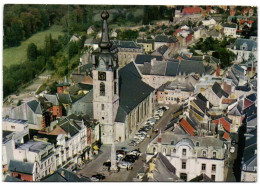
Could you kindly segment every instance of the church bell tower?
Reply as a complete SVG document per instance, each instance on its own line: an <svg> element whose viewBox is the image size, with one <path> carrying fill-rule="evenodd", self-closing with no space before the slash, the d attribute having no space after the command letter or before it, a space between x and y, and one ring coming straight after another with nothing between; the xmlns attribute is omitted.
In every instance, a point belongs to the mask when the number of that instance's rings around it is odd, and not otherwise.
<svg viewBox="0 0 260 186"><path fill-rule="evenodd" d="M93 74L93 113L94 119L98 120L101 126L101 140L103 144L111 144L114 140L114 132L115 134L114 123L115 119L119 105L119 91L118 64L117 55L111 53L110 49L112 45L109 38L109 33L107 21L109 17L108 11L104 10L101 14L101 18L103 19L102 32L101 42L99 44L100 51L98 54L92 55L92 62L93 66L92 70Z"/></svg>

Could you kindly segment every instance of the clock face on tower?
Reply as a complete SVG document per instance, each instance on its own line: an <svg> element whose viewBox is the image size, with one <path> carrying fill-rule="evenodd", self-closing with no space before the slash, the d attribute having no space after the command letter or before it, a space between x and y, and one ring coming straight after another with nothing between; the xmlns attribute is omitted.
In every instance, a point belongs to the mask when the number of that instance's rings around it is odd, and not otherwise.
<svg viewBox="0 0 260 186"><path fill-rule="evenodd" d="M98 72L98 80L105 81L106 81L106 72Z"/></svg>

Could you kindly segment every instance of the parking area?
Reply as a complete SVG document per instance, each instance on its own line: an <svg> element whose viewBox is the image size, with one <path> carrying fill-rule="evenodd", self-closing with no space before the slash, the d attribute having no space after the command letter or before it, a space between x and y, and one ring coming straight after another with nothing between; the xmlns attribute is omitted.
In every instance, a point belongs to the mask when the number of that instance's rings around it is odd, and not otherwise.
<svg viewBox="0 0 260 186"><path fill-rule="evenodd" d="M102 153L94 160L86 165L83 169L77 173L91 178L94 174L93 181L133 181L133 179L137 177L141 169L142 170L145 165L145 154L148 143L157 135L160 130L164 130L172 118L173 114L179 107L179 105L170 105L166 107L158 106L154 113L153 117L148 119L134 136L134 138L128 140L122 143L115 144L116 148L117 160L118 166L120 167L120 171L115 173L108 171L110 165L111 149L111 145L102 145L100 150ZM97 178L101 178L100 180Z"/></svg>

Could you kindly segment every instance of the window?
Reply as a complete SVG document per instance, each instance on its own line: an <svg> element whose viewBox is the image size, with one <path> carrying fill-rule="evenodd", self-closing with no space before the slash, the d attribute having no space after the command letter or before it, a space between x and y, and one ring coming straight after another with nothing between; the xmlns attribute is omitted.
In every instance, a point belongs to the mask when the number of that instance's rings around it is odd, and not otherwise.
<svg viewBox="0 0 260 186"><path fill-rule="evenodd" d="M202 164L201 170L204 171L206 170L206 164Z"/></svg>
<svg viewBox="0 0 260 186"><path fill-rule="evenodd" d="M182 162L182 169L186 169L186 162Z"/></svg>
<svg viewBox="0 0 260 186"><path fill-rule="evenodd" d="M114 82L114 94L117 94L117 84L118 83Z"/></svg>
<svg viewBox="0 0 260 186"><path fill-rule="evenodd" d="M206 151L203 151L203 157L206 157Z"/></svg>
<svg viewBox="0 0 260 186"><path fill-rule="evenodd" d="M102 81L100 84L100 96L105 96L105 85Z"/></svg>
<svg viewBox="0 0 260 186"><path fill-rule="evenodd" d="M212 164L212 171L216 171L216 165L214 164Z"/></svg>
<svg viewBox="0 0 260 186"><path fill-rule="evenodd" d="M216 158L216 152L213 152L213 158Z"/></svg>
<svg viewBox="0 0 260 186"><path fill-rule="evenodd" d="M11 129L15 129L15 126L11 126Z"/></svg>
<svg viewBox="0 0 260 186"><path fill-rule="evenodd" d="M199 142L196 142L196 147L199 147Z"/></svg>
<svg viewBox="0 0 260 186"><path fill-rule="evenodd" d="M186 156L186 149L182 149L182 155L185 156Z"/></svg>
<svg viewBox="0 0 260 186"><path fill-rule="evenodd" d="M214 181L215 181L215 175L211 175L211 180Z"/></svg>
<svg viewBox="0 0 260 186"><path fill-rule="evenodd" d="M101 105L102 109L103 111L104 109L104 104Z"/></svg>

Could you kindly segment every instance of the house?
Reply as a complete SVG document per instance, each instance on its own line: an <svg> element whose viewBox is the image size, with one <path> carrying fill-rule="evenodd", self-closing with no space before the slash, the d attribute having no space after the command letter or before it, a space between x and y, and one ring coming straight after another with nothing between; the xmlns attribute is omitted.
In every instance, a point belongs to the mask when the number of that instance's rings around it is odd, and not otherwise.
<svg viewBox="0 0 260 186"><path fill-rule="evenodd" d="M246 25L249 29L253 26L251 25L255 22L252 20L243 19L239 21L238 30L243 30L243 29Z"/></svg>
<svg viewBox="0 0 260 186"><path fill-rule="evenodd" d="M158 35L155 37L154 44L154 50L156 50L160 47L164 45L168 46L171 50L173 52L177 51L179 48L179 43L176 37L163 35Z"/></svg>
<svg viewBox="0 0 260 186"><path fill-rule="evenodd" d="M152 52L154 48L153 47L154 40L152 39L137 39L137 44L142 45L144 49L145 52Z"/></svg>
<svg viewBox="0 0 260 186"><path fill-rule="evenodd" d="M205 69L205 68L202 61L188 60L184 60L180 62L179 60L173 60L173 59L165 61L157 61L156 59L152 59L151 62L146 62L142 65L137 65L138 69L141 73L142 77L142 80L148 84L156 89L160 87L163 83L164 84L169 81L173 81L174 80L180 76L187 76L191 74L196 74L200 76L204 76L206 74Z"/></svg>
<svg viewBox="0 0 260 186"><path fill-rule="evenodd" d="M216 127L213 128L217 128L217 132L220 136L223 139L227 141L230 141L230 137L231 129L233 128L232 125L232 120L231 120L225 116L219 116L221 117L214 118L212 121L212 123L216 124ZM221 131L223 132L220 132Z"/></svg>
<svg viewBox="0 0 260 186"><path fill-rule="evenodd" d="M88 39L86 39L84 43L85 48L86 47L90 47L95 51L97 48L98 50L98 45L100 41L100 39L90 38Z"/></svg>
<svg viewBox="0 0 260 186"><path fill-rule="evenodd" d="M90 182L91 180L87 177L80 176L73 172L63 168L61 168L57 170L52 174L47 176L41 179L41 182Z"/></svg>
<svg viewBox="0 0 260 186"><path fill-rule="evenodd" d="M240 38L236 39L235 43L228 48L230 51L234 52L237 56L236 60L237 62L241 62L246 61L253 57L256 59L257 59L257 43L253 40L249 39L245 39Z"/></svg>
<svg viewBox="0 0 260 186"><path fill-rule="evenodd" d="M46 112L46 110L44 110L39 101L35 100L31 100L30 102L24 103L19 106L12 108L10 112L9 118L19 120L27 120L30 129L31 128L40 130L48 123L44 123L44 115Z"/></svg>
<svg viewBox="0 0 260 186"><path fill-rule="evenodd" d="M81 37L74 34L70 39L70 42L76 42L80 40L81 38Z"/></svg>
<svg viewBox="0 0 260 186"><path fill-rule="evenodd" d="M148 179L148 181L155 182L163 182L176 181L180 181L180 177L179 179L176 175L176 169L169 161L166 157L166 156L159 152L152 158L150 163L149 164L149 171L147 175Z"/></svg>
<svg viewBox="0 0 260 186"><path fill-rule="evenodd" d="M224 172L225 168L224 164L226 157L226 150L224 147L224 142L216 138L208 137L202 137L190 135L185 135L175 134L171 131L167 131L159 134L148 144L146 152L146 161L148 161L158 153L162 153L176 169L176 175L181 179L185 181L189 181L198 176L202 173L206 174L213 181L224 181ZM192 153L195 151L197 153Z"/></svg>
<svg viewBox="0 0 260 186"><path fill-rule="evenodd" d="M204 33L204 26L196 26L198 27L194 27L193 30L194 34L193 34L194 36L194 40L198 40L200 37L201 39L201 37Z"/></svg>
<svg viewBox="0 0 260 186"><path fill-rule="evenodd" d="M57 89L57 93L59 93L63 94L66 89L70 86L70 84L67 79L67 77L65 77L63 82L61 83L56 84Z"/></svg>
<svg viewBox="0 0 260 186"><path fill-rule="evenodd" d="M140 54L136 56L135 63L137 66L140 65L142 65L146 62L151 62L151 60L155 58L156 60L161 61L163 60L163 57L162 56L152 55Z"/></svg>
<svg viewBox="0 0 260 186"><path fill-rule="evenodd" d="M180 79L173 80L175 81L168 82L159 87L157 91L157 102L159 103L168 104L172 104L181 103L185 100L187 99L193 94L194 88L191 83L190 83L188 78L184 79L178 78Z"/></svg>
<svg viewBox="0 0 260 186"><path fill-rule="evenodd" d="M251 17L251 15L252 17L254 13L254 9L252 8L246 8L241 11L242 15Z"/></svg>
<svg viewBox="0 0 260 186"><path fill-rule="evenodd" d="M17 132L19 132L23 131L27 129L29 129L28 122L27 120L15 119L8 118L4 117L3 119L2 117L2 130Z"/></svg>
<svg viewBox="0 0 260 186"><path fill-rule="evenodd" d="M118 40L114 40L111 49L110 49L112 53L113 53L117 52L118 58L118 63L120 67L122 67L134 60L138 54L144 54L144 50L142 46L143 45L138 45L136 42L132 41L126 41Z"/></svg>
<svg viewBox="0 0 260 186"><path fill-rule="evenodd" d="M53 144L47 142L41 141L30 140L22 144L16 143L15 148L11 149L13 150L14 159L10 161L9 168L9 169L12 173L12 176L20 178L21 177L28 177L25 175L29 174L32 175L27 178L24 178L29 180L30 181L38 181L45 176L49 175L50 174L54 171L56 170L56 162L55 149ZM23 172L24 168L29 172ZM19 170L20 167L23 170ZM25 164L24 166L22 165Z"/></svg>
<svg viewBox="0 0 260 186"><path fill-rule="evenodd" d="M202 22L203 26L206 26L210 28L212 28L218 23L212 18L208 20L203 20Z"/></svg>
<svg viewBox="0 0 260 186"><path fill-rule="evenodd" d="M36 181L37 174L36 171L36 163L32 163L20 161L12 160L11 159L8 169L11 173L11 176L15 178L20 179L23 181Z"/></svg>
<svg viewBox="0 0 260 186"><path fill-rule="evenodd" d="M212 87L209 87L204 91L202 93L210 102L214 107L221 107L221 103L223 98L228 98L229 96L229 94L225 92L217 82L215 82Z"/></svg>
<svg viewBox="0 0 260 186"><path fill-rule="evenodd" d="M241 171L241 182L256 182L257 180L257 129L255 129L253 130L244 134L245 138L245 146L242 159L241 166L242 170ZM256 120L255 123L256 124L257 124Z"/></svg>
<svg viewBox="0 0 260 186"><path fill-rule="evenodd" d="M207 31L206 33L208 37L211 37L218 40L221 39L222 39L222 33L216 30L210 30L212 31Z"/></svg>
<svg viewBox="0 0 260 186"><path fill-rule="evenodd" d="M87 31L87 35L93 34L95 32L95 28L92 26L90 26Z"/></svg>
<svg viewBox="0 0 260 186"><path fill-rule="evenodd" d="M169 48L167 45L163 45L161 46L154 51L151 55L158 56L162 56L163 60L170 58L169 57L169 51L170 53Z"/></svg>
<svg viewBox="0 0 260 186"><path fill-rule="evenodd" d="M78 68L72 72L71 76L72 82L73 83L75 84L80 83L91 85L93 83L92 70L92 64L90 63L87 64L78 66Z"/></svg>
<svg viewBox="0 0 260 186"><path fill-rule="evenodd" d="M223 30L224 35L233 37L237 37L236 34L237 28L237 24L233 23L224 23L222 24Z"/></svg>

